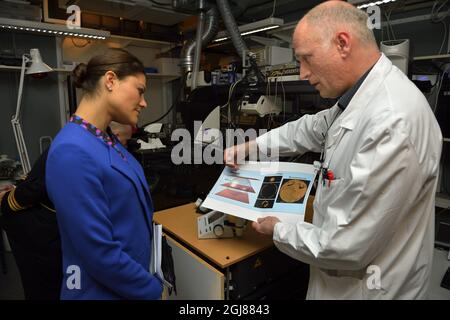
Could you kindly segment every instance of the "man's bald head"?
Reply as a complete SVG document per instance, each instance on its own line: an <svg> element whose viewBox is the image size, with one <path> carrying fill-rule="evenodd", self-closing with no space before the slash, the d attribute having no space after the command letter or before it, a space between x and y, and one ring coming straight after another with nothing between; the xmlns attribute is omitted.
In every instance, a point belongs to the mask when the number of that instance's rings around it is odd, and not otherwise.
<svg viewBox="0 0 450 320"><path fill-rule="evenodd" d="M380 54L372 30L368 28L367 23L368 16L362 11L347 3L340 1L328 1L317 6L307 13L303 19L299 22L295 30L293 40L293 46L296 58L300 63L300 78L309 81L320 93L323 98L335 98L340 96L353 85L368 70L379 60Z"/></svg>
<svg viewBox="0 0 450 320"><path fill-rule="evenodd" d="M308 27L308 32L314 33L315 37L319 37L324 44L329 44L330 40L336 32L342 31L346 31L352 34L362 45L377 48L377 44L373 32L368 26L367 22L369 18L367 14L363 11L358 9L351 4L341 1L327 1L310 10L303 18L298 25L296 30L302 26L307 25Z"/></svg>

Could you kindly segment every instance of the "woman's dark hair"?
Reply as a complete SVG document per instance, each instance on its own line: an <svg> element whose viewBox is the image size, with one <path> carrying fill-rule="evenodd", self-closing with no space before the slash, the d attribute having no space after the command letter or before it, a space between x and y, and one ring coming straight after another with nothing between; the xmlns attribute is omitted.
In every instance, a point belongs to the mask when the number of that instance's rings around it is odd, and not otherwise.
<svg viewBox="0 0 450 320"><path fill-rule="evenodd" d="M135 75L141 73L145 74L144 67L140 60L125 50L121 49L108 49L105 53L92 57L87 64L81 63L73 70L72 74L75 86L84 90L88 93L94 93L97 88L98 81L107 71L111 71L115 73L119 79L132 75Z"/></svg>

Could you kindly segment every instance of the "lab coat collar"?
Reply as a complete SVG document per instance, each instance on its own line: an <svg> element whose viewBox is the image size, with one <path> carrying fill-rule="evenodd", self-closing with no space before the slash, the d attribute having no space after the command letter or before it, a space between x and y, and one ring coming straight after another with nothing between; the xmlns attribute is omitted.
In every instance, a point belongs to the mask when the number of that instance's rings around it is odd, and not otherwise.
<svg viewBox="0 0 450 320"><path fill-rule="evenodd" d="M338 106L341 110L345 110L362 84L373 67L373 65L370 69L365 72L363 76L361 76L357 82L340 97L337 104Z"/></svg>
<svg viewBox="0 0 450 320"><path fill-rule="evenodd" d="M387 75L390 71L392 67L391 61L382 53L379 59L367 76L361 85L340 117L340 126L349 130L353 130L360 115L365 109L377 91L378 87L382 84Z"/></svg>

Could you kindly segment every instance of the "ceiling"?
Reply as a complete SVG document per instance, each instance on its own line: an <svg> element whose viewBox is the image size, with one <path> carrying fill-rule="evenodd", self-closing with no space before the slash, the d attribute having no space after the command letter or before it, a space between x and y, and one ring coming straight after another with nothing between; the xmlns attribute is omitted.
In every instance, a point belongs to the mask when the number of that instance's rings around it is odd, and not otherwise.
<svg viewBox="0 0 450 320"><path fill-rule="evenodd" d="M172 8L172 1L179 3L185 3L184 7L189 9L194 8L198 0L30 0L25 2L37 5L42 5L44 1L57 4L61 12L65 15L65 9L68 5L75 4L79 6L82 12L98 14L106 16L120 17L126 19L137 21L143 21L158 25L169 26L173 26L190 18L195 11L191 9L191 13L176 11ZM289 40L296 23L309 9L324 1L325 0L229 0L234 15L236 20L239 25L248 23L266 18L272 16L283 19L285 26L277 30L268 32L268 34L284 40ZM399 17L403 14L407 14L412 10L423 10L429 13L435 0L399 0L381 7L388 12L392 11L392 19ZM217 0L205 0L207 4L215 4ZM222 24L221 29L224 28Z"/></svg>
<svg viewBox="0 0 450 320"><path fill-rule="evenodd" d="M146 0L74 0L70 1L64 0L58 0L65 5L69 3L78 5L82 11L127 19L132 20L149 22L167 26L171 26L186 20L190 15L184 13L172 11L171 0L159 0L158 3L167 3L167 5L158 5Z"/></svg>
<svg viewBox="0 0 450 320"><path fill-rule="evenodd" d="M167 26L174 25L187 19L191 15L181 12L174 11L171 5L173 0L71 0L47 0L50 1L57 1L60 8L63 9L72 4L78 5L82 11L92 13L124 18L132 20L139 20ZM286 22L297 20L309 9L324 0L229 0L233 10L244 7L244 3L248 3L248 7L243 11L241 9L236 18L239 23L246 23L266 18L272 15L283 18ZM32 4L42 4L44 0L29 0L28 2ZM195 0L184 0L189 3L195 3ZM206 0L207 3L215 3L215 0ZM183 2L183 0L176 0L179 2ZM155 4L160 3L161 5Z"/></svg>
<svg viewBox="0 0 450 320"><path fill-rule="evenodd" d="M324 1L322 0L304 0L300 1L296 0L275 0L275 11L274 8L274 0L257 0L257 3L247 8L244 12L237 20L241 22L246 23L266 18L272 15L276 17L283 18L286 23L299 20L309 9Z"/></svg>
<svg viewBox="0 0 450 320"><path fill-rule="evenodd" d="M50 2L58 2L59 8L65 8L69 5L74 4L78 5L82 11L134 20L139 20L167 26L175 25L189 18L190 14L174 11L171 4L173 0L46 0ZM285 23L296 22L311 8L325 0L229 0L234 13L239 12L234 16L239 24L243 24L273 16L284 19ZM383 8L391 8L396 9L394 13L412 9L430 8L436 0L396 0L398 1L383 6ZM197 0L174 0L179 3L186 2L188 7L193 7ZM44 0L30 0L26 2L33 4L42 4ZM204 0L208 3L215 3L215 0ZM246 6L245 10L241 9Z"/></svg>

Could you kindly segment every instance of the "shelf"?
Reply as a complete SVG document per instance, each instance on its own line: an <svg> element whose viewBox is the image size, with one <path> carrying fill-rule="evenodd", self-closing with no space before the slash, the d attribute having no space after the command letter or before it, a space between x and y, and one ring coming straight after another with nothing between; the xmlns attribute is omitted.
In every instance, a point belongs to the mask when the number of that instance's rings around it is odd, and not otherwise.
<svg viewBox="0 0 450 320"><path fill-rule="evenodd" d="M283 82L296 81L300 81L300 76L298 75L285 75L281 76L271 76L267 77L267 80L270 82Z"/></svg>
<svg viewBox="0 0 450 320"><path fill-rule="evenodd" d="M443 138L443 141L446 142L450 142L450 138Z"/></svg>
<svg viewBox="0 0 450 320"><path fill-rule="evenodd" d="M416 61L434 60L449 59L450 61L450 54L441 54L443 55L438 55L422 56L414 57L413 60Z"/></svg>
<svg viewBox="0 0 450 320"><path fill-rule="evenodd" d="M436 194L435 202L435 206L443 209L450 208L450 196L445 194L439 193Z"/></svg>
<svg viewBox="0 0 450 320"><path fill-rule="evenodd" d="M133 46L149 48L156 49L162 49L169 48L174 45L174 43L162 41L146 39L115 35L111 35L108 39L104 40L108 43L118 46L122 47Z"/></svg>
<svg viewBox="0 0 450 320"><path fill-rule="evenodd" d="M155 73L146 73L146 77L152 79L163 79L163 80L168 82L179 78L181 76L177 75L170 75ZM20 71L22 67L16 66L12 66L0 65L0 71ZM53 71L58 72L63 72L70 73L73 71L60 68L54 68Z"/></svg>
<svg viewBox="0 0 450 320"><path fill-rule="evenodd" d="M177 79L181 77L178 75L168 75L156 73L146 73L146 77L150 79L160 79L166 82L169 82Z"/></svg>
<svg viewBox="0 0 450 320"><path fill-rule="evenodd" d="M20 71L21 69L22 68L18 66L14 66L0 65L0 71L9 71L7 70ZM58 68L54 68L53 71L58 72L65 72L69 73L73 71L69 70Z"/></svg>
<svg viewBox="0 0 450 320"><path fill-rule="evenodd" d="M0 70L15 70L20 71L21 69L21 67L17 66L12 66L0 65Z"/></svg>
<svg viewBox="0 0 450 320"><path fill-rule="evenodd" d="M450 63L450 54L442 54L444 55L439 55L421 56L415 57L413 58L413 62L419 65L425 64L426 65L433 65L440 68L446 64L446 63Z"/></svg>

